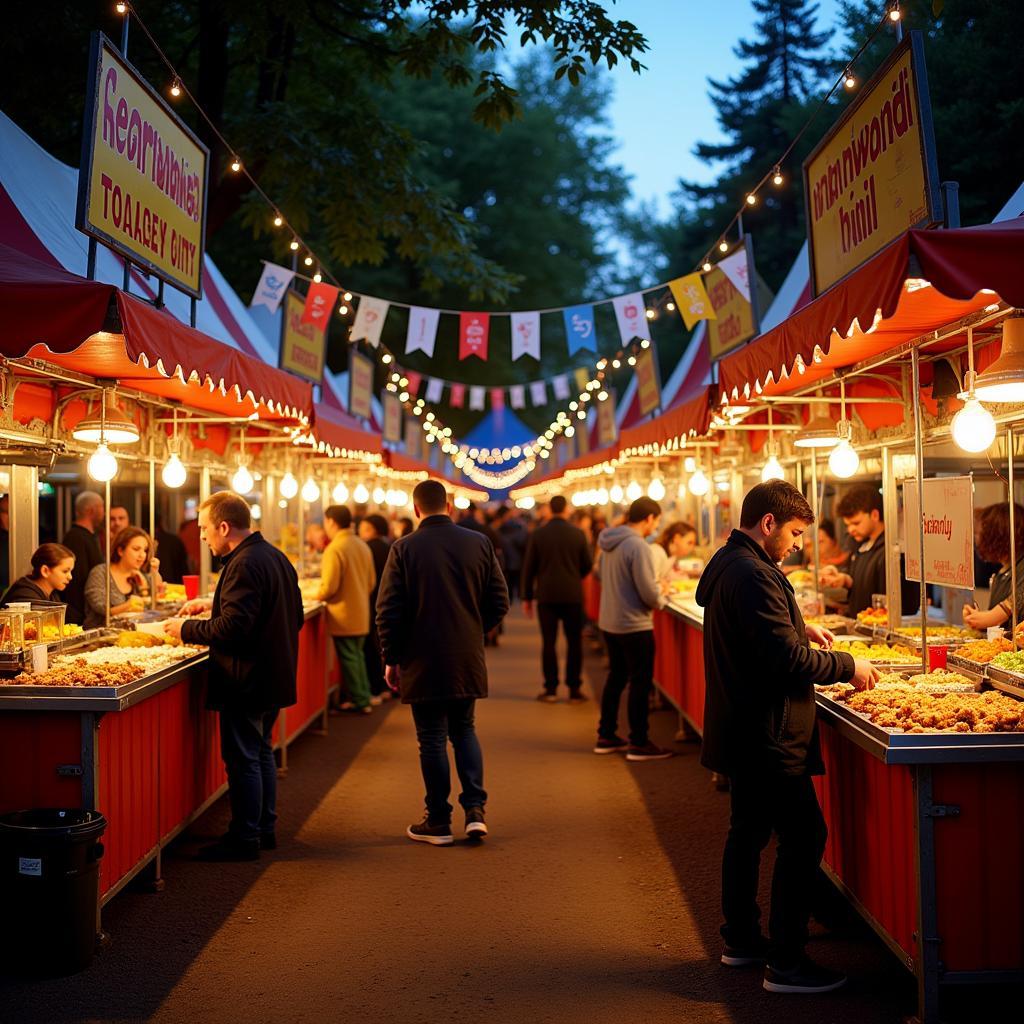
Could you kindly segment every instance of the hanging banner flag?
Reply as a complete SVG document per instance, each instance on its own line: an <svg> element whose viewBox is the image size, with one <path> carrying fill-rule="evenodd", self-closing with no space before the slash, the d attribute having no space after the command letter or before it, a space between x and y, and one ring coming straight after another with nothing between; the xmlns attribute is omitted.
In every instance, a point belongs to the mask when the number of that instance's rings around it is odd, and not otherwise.
<svg viewBox="0 0 1024 1024"><path fill-rule="evenodd" d="M486 362L488 355L489 313L461 312L460 317L460 338L459 359L463 360L471 356L476 356Z"/></svg>
<svg viewBox="0 0 1024 1024"><path fill-rule="evenodd" d="M365 340L375 348L379 345L380 340L390 303L384 300L369 296L361 296L350 338L351 341Z"/></svg>
<svg viewBox="0 0 1024 1024"><path fill-rule="evenodd" d="M426 353L429 357L433 357L440 314L438 309L425 308L413 306L409 311L409 319L406 343L406 354L419 350Z"/></svg>
<svg viewBox="0 0 1024 1024"><path fill-rule="evenodd" d="M597 442L599 449L613 445L617 439L616 408L616 395L614 390L610 390L608 398L603 402L597 402Z"/></svg>
<svg viewBox="0 0 1024 1024"><path fill-rule="evenodd" d="M258 285L251 300L250 309L260 305L267 308L272 314L276 313L291 282L295 275L295 271L270 263L265 263Z"/></svg>
<svg viewBox="0 0 1024 1024"><path fill-rule="evenodd" d="M282 312L279 358L279 367L317 384L322 384L325 356L325 332L301 321L305 301L297 291L288 290Z"/></svg>
<svg viewBox="0 0 1024 1024"><path fill-rule="evenodd" d="M541 406L546 405L547 401L546 388L545 381L532 381L529 386L531 401L534 406Z"/></svg>
<svg viewBox="0 0 1024 1024"><path fill-rule="evenodd" d="M573 374L578 393L582 394L587 391L587 386L591 378L587 368L578 368Z"/></svg>
<svg viewBox="0 0 1024 1024"><path fill-rule="evenodd" d="M577 451L580 456L590 453L590 421L588 417L582 420L577 420L575 428L575 435L577 438ZM605 404L614 402L614 392L610 392L609 397Z"/></svg>
<svg viewBox="0 0 1024 1024"><path fill-rule="evenodd" d="M403 373L408 382L406 389L410 395L414 396L418 395L419 390L422 378L421 374L408 370Z"/></svg>
<svg viewBox="0 0 1024 1024"><path fill-rule="evenodd" d="M697 321L708 319L715 319L715 311L706 290L700 273L696 272L669 282L669 287L688 330L692 330Z"/></svg>
<svg viewBox="0 0 1024 1024"><path fill-rule="evenodd" d="M513 409L520 409L524 407L525 403L525 387L522 385L514 385L509 388L510 403Z"/></svg>
<svg viewBox="0 0 1024 1024"><path fill-rule="evenodd" d="M592 305L578 305L563 310L563 314L567 339L568 351L570 355L582 349L597 351L596 327L594 316L594 310Z"/></svg>
<svg viewBox="0 0 1024 1024"><path fill-rule="evenodd" d="M385 393L383 400L384 423L382 436L384 441L399 443L402 439L402 405L395 394Z"/></svg>
<svg viewBox="0 0 1024 1024"><path fill-rule="evenodd" d="M427 388L425 395L425 399L428 403L435 404L439 403L442 399L444 386L444 380L433 378L428 378Z"/></svg>
<svg viewBox="0 0 1024 1024"><path fill-rule="evenodd" d="M745 249L739 249L717 264L717 268L724 273L746 302L751 302L749 271L749 265Z"/></svg>
<svg viewBox="0 0 1024 1024"><path fill-rule="evenodd" d="M485 407L485 403L486 389L481 386L471 386L469 390L469 409L482 411Z"/></svg>
<svg viewBox="0 0 1024 1024"><path fill-rule="evenodd" d="M612 299L622 343L627 346L634 338L651 340L650 329L642 294L637 292L617 297Z"/></svg>
<svg viewBox="0 0 1024 1024"><path fill-rule="evenodd" d="M639 350L635 371L637 382L637 389L638 401L641 414L646 415L652 412L660 406L661 402L660 382L657 364L654 354L653 343L648 348Z"/></svg>
<svg viewBox="0 0 1024 1024"><path fill-rule="evenodd" d="M337 287L327 284L313 282L310 286L306 296L301 322L313 326L322 331L326 329L339 291Z"/></svg>
<svg viewBox="0 0 1024 1024"><path fill-rule="evenodd" d="M552 379L552 388L554 396L556 400L565 400L569 398L569 384L567 375L558 375Z"/></svg>
<svg viewBox="0 0 1024 1024"><path fill-rule="evenodd" d="M424 433L421 426L421 422L418 418L410 416L406 419L405 428L405 454L409 457L418 460L422 460L423 454L423 443Z"/></svg>
<svg viewBox="0 0 1024 1024"><path fill-rule="evenodd" d="M749 235L746 244L727 259L716 265L704 278L705 286L715 312L715 318L707 324L709 357L714 360L743 344L759 332L759 322L756 290L750 288L752 253ZM741 289L741 284L746 290L746 296Z"/></svg>
<svg viewBox="0 0 1024 1024"><path fill-rule="evenodd" d="M351 415L366 420L370 420L372 411L371 402L374 364L370 359L357 352L354 348L350 348L349 382L350 386L349 399L349 411Z"/></svg>
<svg viewBox="0 0 1024 1024"><path fill-rule="evenodd" d="M463 408L465 400L465 392L466 386L461 383L452 383L450 391L449 402L450 406L454 408Z"/></svg>
<svg viewBox="0 0 1024 1024"><path fill-rule="evenodd" d="M540 351L540 312L519 312L511 314L511 355L512 361L517 361L522 355L529 355L538 360L541 358Z"/></svg>
<svg viewBox="0 0 1024 1024"><path fill-rule="evenodd" d="M504 396L504 388L493 388L490 393L491 397L491 405L493 410L503 410L505 405Z"/></svg>

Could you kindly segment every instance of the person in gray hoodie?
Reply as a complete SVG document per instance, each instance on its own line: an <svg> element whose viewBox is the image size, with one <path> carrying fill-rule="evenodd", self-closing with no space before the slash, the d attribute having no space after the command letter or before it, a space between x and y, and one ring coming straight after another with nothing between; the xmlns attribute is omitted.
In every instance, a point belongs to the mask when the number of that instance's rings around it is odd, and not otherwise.
<svg viewBox="0 0 1024 1024"><path fill-rule="evenodd" d="M654 565L646 540L657 531L661 513L658 503L642 496L631 504L624 525L604 530L599 537L601 593L599 626L604 635L609 657L609 673L603 690L595 754L607 754L625 750L628 761L662 760L672 756L673 752L651 743L648 736L649 697L653 684L654 654L653 611L666 603L655 576ZM628 684L629 692L627 703L630 735L628 743L618 735L618 714L621 697Z"/></svg>

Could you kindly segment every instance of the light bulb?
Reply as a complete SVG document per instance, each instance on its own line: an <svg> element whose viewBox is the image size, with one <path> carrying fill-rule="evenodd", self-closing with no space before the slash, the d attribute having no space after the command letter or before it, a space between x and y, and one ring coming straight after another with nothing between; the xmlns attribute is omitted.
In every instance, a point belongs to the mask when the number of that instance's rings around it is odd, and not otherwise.
<svg viewBox="0 0 1024 1024"><path fill-rule="evenodd" d="M761 477L763 483L774 479L785 479L785 474L783 468L775 454L771 454L767 460L762 470Z"/></svg>
<svg viewBox="0 0 1024 1024"><path fill-rule="evenodd" d="M182 91L180 83L176 78L172 84L170 88L170 93L172 97L176 98L180 97Z"/></svg>
<svg viewBox="0 0 1024 1024"><path fill-rule="evenodd" d="M851 89L855 87L857 83L857 81L851 70L847 70L844 75L844 84L847 89Z"/></svg>
<svg viewBox="0 0 1024 1024"><path fill-rule="evenodd" d="M828 462L830 471L836 478L847 478L851 476L857 471L860 461L859 456L848 439L843 438L830 454Z"/></svg>
<svg viewBox="0 0 1024 1024"><path fill-rule="evenodd" d="M161 472L163 483L168 487L174 489L180 488L185 483L187 476L187 470L177 453L171 453Z"/></svg>
<svg viewBox="0 0 1024 1024"><path fill-rule="evenodd" d="M322 275L319 269L313 274L313 281L316 283L322 283Z"/></svg>
<svg viewBox="0 0 1024 1024"><path fill-rule="evenodd" d="M471 503L469 499L459 494L454 500L454 505L457 509L466 510L469 508Z"/></svg>
<svg viewBox="0 0 1024 1024"><path fill-rule="evenodd" d="M775 186L781 186L783 183L783 176L780 167L777 166L774 170L772 179Z"/></svg>
<svg viewBox="0 0 1024 1024"><path fill-rule="evenodd" d="M397 507L401 508L407 506L409 502L409 496L407 492L401 489L397 489L394 493L394 499L393 504Z"/></svg>
<svg viewBox="0 0 1024 1024"><path fill-rule="evenodd" d="M712 264L708 261L706 259L702 265L702 269L704 273L709 273L712 269Z"/></svg>
<svg viewBox="0 0 1024 1024"><path fill-rule="evenodd" d="M724 240L720 242L718 247L720 251L724 253L727 252L729 247L727 242Z"/></svg>
<svg viewBox="0 0 1024 1024"><path fill-rule="evenodd" d="M276 214L273 220L274 227L281 227L284 222L282 217L280 214Z"/></svg>
<svg viewBox="0 0 1024 1024"><path fill-rule="evenodd" d="M659 501L663 500L666 494L666 490L663 482L660 477L654 477L650 482L647 491L648 497L655 501Z"/></svg>
<svg viewBox="0 0 1024 1024"><path fill-rule="evenodd" d="M573 494L571 498L571 503L576 507L582 507L585 503L585 496L584 492L580 491Z"/></svg>
<svg viewBox="0 0 1024 1024"><path fill-rule="evenodd" d="M336 485L332 492L332 498L336 504L343 504L348 500L349 494L348 489L344 483L342 482Z"/></svg>
<svg viewBox="0 0 1024 1024"><path fill-rule="evenodd" d="M696 496L703 496L707 494L710 488L710 482L702 469L698 467L689 480L688 484L688 488L691 493Z"/></svg>
<svg viewBox="0 0 1024 1024"><path fill-rule="evenodd" d="M746 201L748 205L752 206L756 205L757 199L756 194L751 193L746 196Z"/></svg>
<svg viewBox="0 0 1024 1024"><path fill-rule="evenodd" d="M358 504L364 504L370 499L370 493L364 484L360 483L356 487L353 492L353 499Z"/></svg>
<svg viewBox="0 0 1024 1024"><path fill-rule="evenodd" d="M596 499L597 499L596 503L602 506L607 505L609 500L609 491L603 487L597 490Z"/></svg>
<svg viewBox="0 0 1024 1024"><path fill-rule="evenodd" d="M623 488L618 484L614 484L609 490L609 497L612 503L619 504L623 501L624 493Z"/></svg>
<svg viewBox="0 0 1024 1024"><path fill-rule="evenodd" d="M87 470L90 477L99 482L105 482L110 480L117 474L118 466L116 458L105 443L100 443L88 461Z"/></svg>
<svg viewBox="0 0 1024 1024"><path fill-rule="evenodd" d="M301 494L304 501L311 503L318 501L320 498L320 488L316 481L310 475L303 485Z"/></svg>
<svg viewBox="0 0 1024 1024"><path fill-rule="evenodd" d="M280 483L279 489L282 497L290 500L295 497L298 492L298 484L295 478L289 470L283 477Z"/></svg>
<svg viewBox="0 0 1024 1024"><path fill-rule="evenodd" d="M373 490L372 495L373 502L378 505L384 504L386 500L387 495L385 490L378 486Z"/></svg>
<svg viewBox="0 0 1024 1024"><path fill-rule="evenodd" d="M232 489L238 494L244 496L251 492L254 486L254 480L251 473L244 463L240 463L231 480Z"/></svg>
<svg viewBox="0 0 1024 1024"><path fill-rule="evenodd" d="M951 429L954 442L965 452L977 453L987 450L995 440L996 426L992 416L986 408L974 397L968 397L964 407L956 413L952 421Z"/></svg>
<svg viewBox="0 0 1024 1024"><path fill-rule="evenodd" d="M626 489L625 496L631 503L642 496L642 489L639 483L635 480L630 482Z"/></svg>
<svg viewBox="0 0 1024 1024"><path fill-rule="evenodd" d="M289 245L290 251L297 251L299 248L299 243L297 239L298 238L294 238Z"/></svg>
<svg viewBox="0 0 1024 1024"><path fill-rule="evenodd" d="M521 509L526 510L532 509L536 503L536 499L531 496L526 496L516 500L516 506Z"/></svg>
<svg viewBox="0 0 1024 1024"><path fill-rule="evenodd" d="M236 173L240 172L242 168L242 164L239 158L235 156L232 161L230 165L232 172Z"/></svg>
<svg viewBox="0 0 1024 1024"><path fill-rule="evenodd" d="M262 516L262 509L260 503L253 503L250 508L250 514L252 519L257 522L261 520Z"/></svg>

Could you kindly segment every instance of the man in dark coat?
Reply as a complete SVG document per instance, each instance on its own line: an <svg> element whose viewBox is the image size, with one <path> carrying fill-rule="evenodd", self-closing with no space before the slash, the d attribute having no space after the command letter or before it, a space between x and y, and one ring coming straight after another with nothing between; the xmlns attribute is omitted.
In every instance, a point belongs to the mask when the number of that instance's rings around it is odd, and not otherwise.
<svg viewBox="0 0 1024 1024"><path fill-rule="evenodd" d="M806 993L831 991L846 982L843 975L815 965L804 954L813 885L825 847L826 827L811 779L823 771L816 725L815 685L849 681L859 688L873 685L879 674L869 662L829 650L834 639L830 631L804 623L791 585L778 565L801 542L801 536L815 516L800 491L784 481L774 480L752 488L742 504L740 526L710 561L696 590L696 602L705 608L704 647L706 690L702 764L731 778L731 822L723 860L722 894L725 948L720 961L729 967L766 963L764 986L768 991ZM769 924L770 944L760 934L757 896L760 856L774 831L778 839ZM809 641L822 645L826 650L812 650Z"/></svg>
<svg viewBox="0 0 1024 1024"><path fill-rule="evenodd" d="M270 735L281 708L295 704L299 632L304 620L296 571L284 554L251 529L250 508L243 498L228 490L213 494L198 507L198 522L203 540L224 564L212 601L200 598L185 605L180 614L191 615L210 609L210 619L176 619L165 624L165 631L187 643L209 645L208 707L219 711L222 753L227 771L232 818L227 836L199 852L202 860L258 860L260 849L276 849L276 768Z"/></svg>
<svg viewBox="0 0 1024 1024"><path fill-rule="evenodd" d="M61 595L67 605L66 622L81 624L85 616L85 584L91 569L105 561L97 532L102 529L105 518L104 500L97 492L83 491L76 496L74 504L75 519L62 540L62 545L72 551L75 557L75 565L72 579Z"/></svg>
<svg viewBox="0 0 1024 1024"><path fill-rule="evenodd" d="M446 741L451 740L462 791L459 799L465 811L467 836L478 840L486 834L482 755L474 724L475 700L487 697L487 673L484 652L484 635L499 624L509 610L508 591L492 544L483 533L457 527L451 520L451 507L443 484L426 480L415 487L413 501L420 528L392 544L376 603L377 625L389 686L400 691L402 701L411 705L419 743L421 768L426 788L426 813L422 823L410 826L406 833L411 839L436 845L450 845L453 841L449 798L451 787Z"/></svg>
<svg viewBox="0 0 1024 1024"><path fill-rule="evenodd" d="M556 702L559 677L556 647L560 622L567 640L566 682L570 703L579 703L586 699L581 690L583 607L583 580L592 570L592 559L588 543L582 530L567 521L567 502L563 495L555 495L550 502L551 517L546 524L533 532L528 543L521 576L524 612L531 616L535 595L542 636L542 666L545 687L537 699L547 702Z"/></svg>

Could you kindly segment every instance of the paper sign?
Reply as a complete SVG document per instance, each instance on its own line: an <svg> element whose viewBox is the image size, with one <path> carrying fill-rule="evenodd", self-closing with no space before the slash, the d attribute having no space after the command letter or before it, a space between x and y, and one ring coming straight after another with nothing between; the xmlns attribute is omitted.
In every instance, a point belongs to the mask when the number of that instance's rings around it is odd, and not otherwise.
<svg viewBox="0 0 1024 1024"><path fill-rule="evenodd" d="M279 367L317 384L322 383L325 357L325 331L302 321L305 302L303 297L296 292L291 290L286 293L282 315L282 325L279 355Z"/></svg>
<svg viewBox="0 0 1024 1024"><path fill-rule="evenodd" d="M645 415L652 412L660 406L661 402L660 384L658 370L654 356L653 343L650 347L640 350L637 356L635 371L638 386L637 390L640 412Z"/></svg>
<svg viewBox="0 0 1024 1024"><path fill-rule="evenodd" d="M370 359L362 355L353 347L350 350L350 382L349 410L351 415L366 420L370 420L372 409L371 402L374 364Z"/></svg>
<svg viewBox="0 0 1024 1024"><path fill-rule="evenodd" d="M614 298L612 301L623 345L629 345L634 338L645 339L650 339L650 328L642 293L632 293Z"/></svg>
<svg viewBox="0 0 1024 1024"><path fill-rule="evenodd" d="M925 543L924 560L925 582L965 590L974 590L974 542L973 481L970 476L933 478L924 480L924 515ZM908 580L921 581L921 514L916 480L910 479L903 482L904 495L905 572Z"/></svg>
<svg viewBox="0 0 1024 1024"><path fill-rule="evenodd" d="M541 355L540 340L540 312L518 312L511 314L511 357L514 362L524 355L528 355L539 360Z"/></svg>
<svg viewBox="0 0 1024 1024"><path fill-rule="evenodd" d="M402 441L402 406L396 395L388 393L384 395L383 400L384 421L383 440L396 443Z"/></svg>

